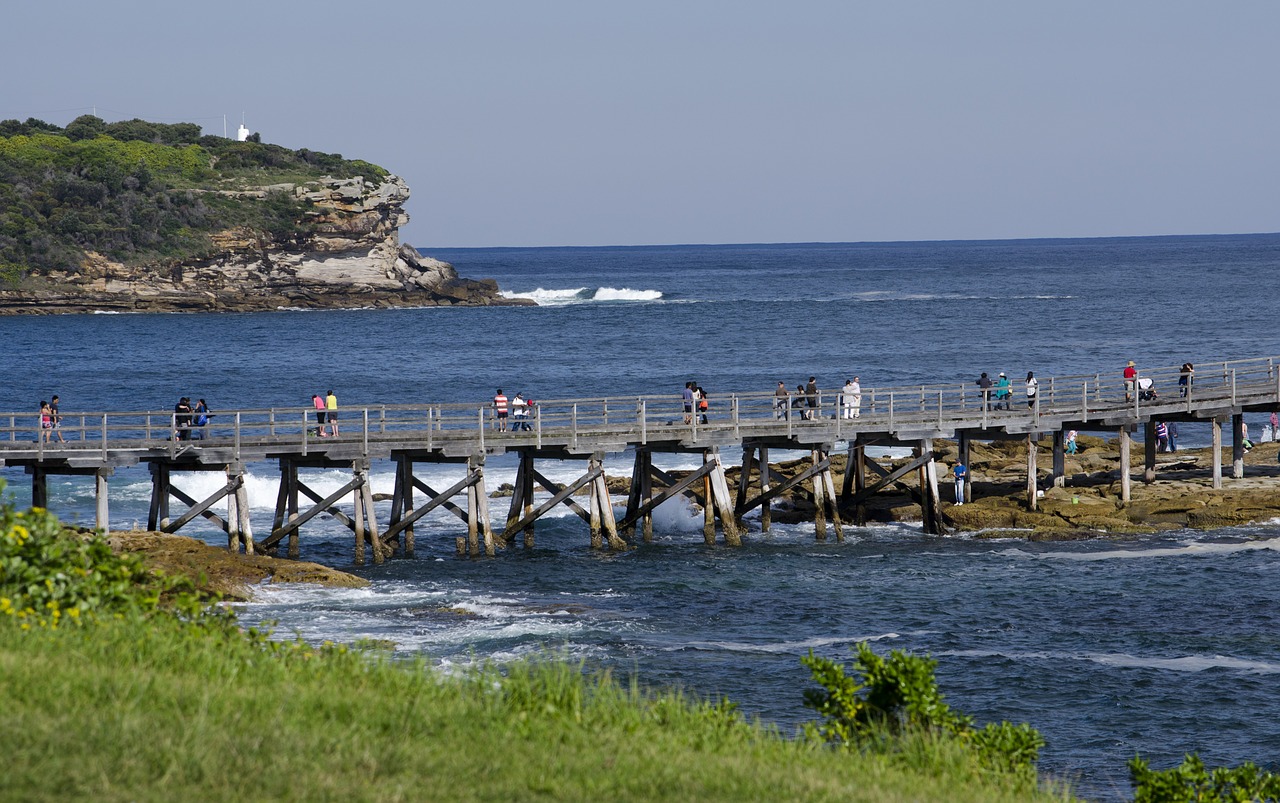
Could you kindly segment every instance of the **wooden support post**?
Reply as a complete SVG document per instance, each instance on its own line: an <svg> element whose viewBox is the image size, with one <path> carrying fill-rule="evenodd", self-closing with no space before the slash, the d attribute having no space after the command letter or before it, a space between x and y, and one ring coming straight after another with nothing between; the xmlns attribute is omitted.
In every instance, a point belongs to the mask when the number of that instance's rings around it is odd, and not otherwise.
<svg viewBox="0 0 1280 803"><path fill-rule="evenodd" d="M640 492L640 506L648 507L651 503L653 498L652 485L652 453L648 451L643 451L644 458L642 470L640 476L641 485ZM642 516L642 536L645 543L651 543L653 539L653 523L652 510L650 509Z"/></svg>
<svg viewBox="0 0 1280 803"><path fill-rule="evenodd" d="M712 497L715 507L718 511L725 543L731 546L741 546L741 541L736 522L735 509L731 503L727 480L718 450L712 450L711 459L714 464L714 469L708 476L711 481Z"/></svg>
<svg viewBox="0 0 1280 803"><path fill-rule="evenodd" d="M624 532L634 538L634 515L639 509L641 505L641 489L640 476L644 468L642 455L644 450L637 448L628 489L628 496L623 520L629 520L633 522L625 528Z"/></svg>
<svg viewBox="0 0 1280 803"><path fill-rule="evenodd" d="M1119 440L1120 454L1119 459L1121 472L1120 476L1121 484L1121 504L1129 504L1131 497L1130 458L1131 441L1127 427L1120 427L1119 432Z"/></svg>
<svg viewBox="0 0 1280 803"><path fill-rule="evenodd" d="M521 518L524 504L524 496L526 489L526 481L529 468L529 461L530 455L526 450L519 453L519 462L513 487L513 491L503 532L506 533L513 532L514 526Z"/></svg>
<svg viewBox="0 0 1280 803"><path fill-rule="evenodd" d="M405 455L402 459L402 463L405 482L401 497L402 514L414 509L415 498L415 489L413 481L414 469L414 462L411 456ZM404 529L403 549L405 557L413 557L415 550L415 529L411 521Z"/></svg>
<svg viewBox="0 0 1280 803"><path fill-rule="evenodd" d="M1222 489L1222 443L1221 420L1215 417L1211 422L1212 438L1212 488L1217 489Z"/></svg>
<svg viewBox="0 0 1280 803"><path fill-rule="evenodd" d="M768 496L770 485L769 462L768 447L759 447L758 468L760 493L764 500L761 505L761 527L762 533L768 533L771 527L771 506Z"/></svg>
<svg viewBox="0 0 1280 803"><path fill-rule="evenodd" d="M1156 425L1154 420L1144 421L1144 468L1143 481L1147 484L1154 482L1156 475L1156 450L1157 442L1155 429Z"/></svg>
<svg viewBox="0 0 1280 803"><path fill-rule="evenodd" d="M704 543L708 545L715 545L715 505L710 472L702 476L703 492L702 499L703 503L704 521L703 533L704 537ZM709 462L709 452L703 452L704 465Z"/></svg>
<svg viewBox="0 0 1280 803"><path fill-rule="evenodd" d="M590 544L593 549L602 548L603 544L601 529L601 508L599 496L596 490L594 479L588 485L588 497ZM589 462L589 472L599 468L598 460L593 456Z"/></svg>
<svg viewBox="0 0 1280 803"><path fill-rule="evenodd" d="M751 446L744 446L739 477L736 490L735 509L743 505L749 497L750 487L750 477L754 461L755 448Z"/></svg>
<svg viewBox="0 0 1280 803"><path fill-rule="evenodd" d="M365 562L365 522L363 494L363 486L366 479L361 476L360 469L353 466L355 478L355 485L352 489L353 503L354 563L362 566Z"/></svg>
<svg viewBox="0 0 1280 803"><path fill-rule="evenodd" d="M106 535L109 531L109 516L108 479L111 475L113 470L109 467L100 467L95 472L95 498L96 504L95 529Z"/></svg>
<svg viewBox="0 0 1280 803"><path fill-rule="evenodd" d="M226 495L227 509L226 521L227 525L228 549L235 554L239 552L241 539L240 526L242 521L239 510L239 496L233 491ZM233 470L233 466L228 465L226 470L228 487L232 485L237 476ZM165 527L167 532L168 525L166 522Z"/></svg>
<svg viewBox="0 0 1280 803"><path fill-rule="evenodd" d="M234 492L237 502L237 511L239 519L238 527L246 555L255 555L255 547L250 516L250 507L248 499L248 488L243 479L244 472L242 466L239 473L240 481Z"/></svg>
<svg viewBox="0 0 1280 803"><path fill-rule="evenodd" d="M1038 508L1038 470L1037 466L1038 446L1035 433L1028 433L1027 438L1027 475L1026 488L1028 509L1035 512Z"/></svg>
<svg viewBox="0 0 1280 803"><path fill-rule="evenodd" d="M47 475L43 468L35 466L32 471L32 507L41 508L48 508L48 496Z"/></svg>
<svg viewBox="0 0 1280 803"><path fill-rule="evenodd" d="M376 519L376 512L372 493L371 480L367 468L362 470L363 476L363 481L360 487L363 508L367 525L367 535L372 548L374 563L379 564L383 563L385 556L383 545L380 539Z"/></svg>
<svg viewBox="0 0 1280 803"><path fill-rule="evenodd" d="M1244 475L1244 423L1242 414L1232 414L1232 479L1241 479Z"/></svg>
<svg viewBox="0 0 1280 803"><path fill-rule="evenodd" d="M859 436L852 451L852 468L846 467L847 472L851 470L853 475L853 488L855 495L860 494L866 489L866 462L865 445ZM867 524L865 498L858 496L854 511L856 525L862 527Z"/></svg>
<svg viewBox="0 0 1280 803"><path fill-rule="evenodd" d="M533 454L529 453L527 457L527 470L524 477L524 486L522 495L523 505L523 515L527 517L532 511L534 507L535 477ZM527 550L535 547L535 523L531 518L528 523L523 529L522 533L523 539L523 545Z"/></svg>
<svg viewBox="0 0 1280 803"><path fill-rule="evenodd" d="M287 500L288 510L287 522L292 524L299 519L299 493L298 468L295 462L289 461L288 465L287 478L289 487ZM300 552L300 527L294 527L289 531L287 547L287 556L292 559L298 559Z"/></svg>
<svg viewBox="0 0 1280 803"><path fill-rule="evenodd" d="M1053 458L1052 481L1054 487L1064 487L1065 483L1065 433L1060 429L1056 429L1053 434Z"/></svg>
<svg viewBox="0 0 1280 803"><path fill-rule="evenodd" d="M813 491L813 498L815 510L814 518L815 534L815 539L820 542L825 541L827 536L825 504L825 486L820 473L814 475L812 479ZM811 465L816 466L822 461L824 456L817 450L811 450Z"/></svg>
<svg viewBox="0 0 1280 803"><path fill-rule="evenodd" d="M599 475L593 482L592 487L598 499L598 504L604 536L611 549L622 550L627 548L627 543L619 536L617 524L609 492L607 479L603 467L604 454L600 453L595 461L600 470Z"/></svg>
<svg viewBox="0 0 1280 803"><path fill-rule="evenodd" d="M837 542L843 542L843 532L838 500L835 490L835 486L833 474L829 467L819 475L825 486L826 496L829 505L829 509L832 526L835 533Z"/></svg>
<svg viewBox="0 0 1280 803"><path fill-rule="evenodd" d="M922 468L925 481L921 488L922 499L927 500L929 516L926 522L926 532L933 534L946 534L946 528L943 520L937 474L937 464L933 456L932 443L928 441L922 441L921 448L928 457Z"/></svg>
<svg viewBox="0 0 1280 803"><path fill-rule="evenodd" d="M496 554L495 536L492 528L489 510L489 505L483 473L484 461L483 454L473 458L471 462L473 472L477 475L474 487L476 493L477 513L479 520L478 524L484 547L485 554L491 557Z"/></svg>

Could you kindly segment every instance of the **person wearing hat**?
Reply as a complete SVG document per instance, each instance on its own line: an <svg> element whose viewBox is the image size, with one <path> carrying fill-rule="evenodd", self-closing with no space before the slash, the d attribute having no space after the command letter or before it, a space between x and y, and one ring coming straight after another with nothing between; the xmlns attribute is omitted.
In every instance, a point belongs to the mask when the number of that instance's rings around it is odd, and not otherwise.
<svg viewBox="0 0 1280 803"><path fill-rule="evenodd" d="M996 390L996 409L1010 409L1011 389L1011 383L1005 372L1000 372L995 386Z"/></svg>
<svg viewBox="0 0 1280 803"><path fill-rule="evenodd" d="M1125 391L1125 401L1130 402L1134 393L1137 376L1137 371L1133 360L1129 360L1123 372Z"/></svg>

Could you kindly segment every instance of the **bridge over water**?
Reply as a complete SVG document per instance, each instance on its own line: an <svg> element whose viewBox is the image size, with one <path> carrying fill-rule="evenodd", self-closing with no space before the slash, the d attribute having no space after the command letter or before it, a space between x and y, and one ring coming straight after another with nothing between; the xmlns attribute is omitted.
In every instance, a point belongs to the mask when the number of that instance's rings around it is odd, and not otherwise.
<svg viewBox="0 0 1280 803"><path fill-rule="evenodd" d="M1005 404L972 382L904 387L863 387L855 418L839 390L823 389L812 397L793 394L781 404L772 392L718 393L705 417L686 413L680 394L537 401L521 428L503 431L490 403L348 406L339 410L338 435L320 436L312 407L217 411L206 427L187 428L173 411L64 412L57 430L43 429L37 412L0 413L0 465L23 467L32 478L32 504L47 507L49 475L90 475L96 478L97 526L107 528L110 478L117 467L147 464L153 478L148 527L172 533L201 516L227 532L230 549L272 550L285 541L289 556L297 556L301 529L315 516L327 512L352 529L356 562L363 562L367 546L378 563L398 549L413 554L415 522L438 507L450 511L465 524L467 535L456 540L459 554L491 554L519 536L531 547L538 518L559 504L568 505L588 524L592 546L624 549L638 526L645 541L652 537L652 510L677 494L692 498L705 510L704 537L712 544L718 528L727 544L739 544L743 515L759 506L763 531L770 528L770 502L785 492L806 494L814 503L816 537L842 536L846 517L861 525L865 499L888 485L897 483L920 502L926 532L946 531L932 449L935 439L954 439L967 466L970 442L1017 439L1028 443L1027 504L1033 510L1041 484L1064 484L1064 434L1070 430L1115 433L1119 436L1122 501L1129 501L1131 432L1144 428L1145 480L1155 480L1156 422L1209 422L1213 435L1212 487L1222 485L1222 425L1231 423L1234 477L1243 477L1243 413L1280 411L1280 358L1269 357L1199 364L1189 383L1181 386L1179 366L1139 371L1138 383L1150 380L1151 394L1127 386L1118 368L1095 374L1041 378L1037 396L1029 402L1019 382ZM244 477L247 463L276 462L282 477L271 532L255 542L249 522ZM485 484L485 457L509 453L520 456L515 488L503 525L494 529ZM396 479L387 526L380 529L368 476L373 461L393 461ZM605 460L633 454L627 505L621 521L615 516L605 478ZM173 473L214 471L226 474L226 485L205 499L195 499L175 485ZM352 479L338 491L323 497L299 479L299 468L349 468ZM584 461L582 476L563 487L549 481L536 466L547 459ZM654 453L701 454L702 467L678 478L652 465ZM414 473L416 464L457 463L459 480L448 488L434 489ZM770 464L770 450L804 450L811 456L807 469L785 477ZM866 455L871 446L911 447L913 460L891 471ZM1053 469L1045 479L1036 474L1037 441L1048 433L1053 437ZM740 449L739 482L731 494L723 454ZM838 491L829 455L840 445L849 451ZM912 470L919 474L915 487L901 483ZM587 495L586 508L573 497Z"/></svg>

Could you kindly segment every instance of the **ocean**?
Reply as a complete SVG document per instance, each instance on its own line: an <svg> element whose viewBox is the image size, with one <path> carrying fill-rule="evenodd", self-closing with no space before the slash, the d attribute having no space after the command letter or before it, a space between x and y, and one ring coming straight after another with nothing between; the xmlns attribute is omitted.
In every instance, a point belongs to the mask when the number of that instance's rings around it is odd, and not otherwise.
<svg viewBox="0 0 1280 803"><path fill-rule="evenodd" d="M330 519L304 527L302 555L370 578L366 590L266 586L240 612L247 623L276 620L279 633L314 640L385 639L450 671L481 661L506 661L550 650L646 683L729 700L787 732L811 717L801 698L810 681L799 659L810 651L846 660L856 642L931 654L948 703L981 721L1029 721L1048 738L1040 767L1097 800L1131 797L1125 761L1137 753L1164 767L1195 751L1211 764L1280 762L1280 699L1272 692L1280 671L1280 524L1055 543L926 536L911 524L847 528L845 543L815 543L811 525L776 524L766 537L754 526L740 549L702 544L700 516L679 500L659 508L654 542L620 554L590 550L585 527L567 509L539 522L536 549L511 548L489 560L454 557L458 520L439 510L418 525L416 557L352 569L350 534ZM57 392L64 416L80 410L170 410L179 396L204 397L214 409L307 407L312 394L334 389L343 405L486 401L497 387L540 399L677 392L691 378L716 396L795 385L813 375L832 390L856 373L864 386L972 382L981 371L1038 376L1120 371L1129 358L1146 368L1280 354L1272 285L1280 259L1280 234L1068 240L427 250L469 277L495 277L507 294L537 299L537 308L303 311L238 314L92 315L0 318L4 354L0 412L28 412ZM149 485L145 470L124 469L111 479L112 528L145 525ZM52 478L49 506L69 521L93 522L92 480ZM249 489L255 533L268 531L277 487L273 465L251 465ZM29 505L30 483L20 470L0 469L10 499ZM346 482L342 471L310 470L303 479L323 494ZM514 460L495 457L486 468L491 489L514 478ZM181 475L174 482L198 497L222 483L213 476ZM430 485L452 485L458 467L421 467ZM579 476L581 464L538 464L559 482ZM392 492L392 466L374 464L374 491ZM1209 430L1186 425L1181 443L1205 443ZM182 532L225 544L220 534L195 524ZM605 470L627 474L629 455L611 455ZM668 468L693 467L698 457L657 459Z"/></svg>

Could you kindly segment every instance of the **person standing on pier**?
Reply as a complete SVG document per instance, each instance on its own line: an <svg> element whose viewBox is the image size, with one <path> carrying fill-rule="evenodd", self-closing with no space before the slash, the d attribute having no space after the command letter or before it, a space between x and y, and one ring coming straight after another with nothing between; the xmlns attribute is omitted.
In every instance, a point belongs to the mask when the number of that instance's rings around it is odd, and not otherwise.
<svg viewBox="0 0 1280 803"><path fill-rule="evenodd" d="M808 420L814 420L819 405L818 398L818 387L816 381L816 377L811 376L805 388L805 393L808 410Z"/></svg>
<svg viewBox="0 0 1280 803"><path fill-rule="evenodd" d="M325 423L326 419L325 406L325 400L318 394L313 394L312 401L315 412L316 423L317 425L315 432L319 437L325 437Z"/></svg>
<svg viewBox="0 0 1280 803"><path fill-rule="evenodd" d="M953 468L955 499L955 505L963 505L965 497L965 483L967 479L967 468L963 462L957 461Z"/></svg>
<svg viewBox="0 0 1280 803"><path fill-rule="evenodd" d="M1137 372L1134 361L1129 360L1123 372L1124 385L1125 389L1125 401L1128 402L1132 401L1132 396L1135 391Z"/></svg>
<svg viewBox="0 0 1280 803"><path fill-rule="evenodd" d="M990 410L990 395L992 386L992 382L987 373L988 372L982 372L976 383L979 386L982 397L983 410Z"/></svg>
<svg viewBox="0 0 1280 803"><path fill-rule="evenodd" d="M1178 383L1180 396L1182 398L1186 398L1190 390L1193 379L1194 369L1193 365L1186 361L1181 367Z"/></svg>
<svg viewBox="0 0 1280 803"><path fill-rule="evenodd" d="M207 429L210 415L207 402L202 398L197 401L193 411L194 413L193 429L191 431L191 438L203 440L206 436Z"/></svg>
<svg viewBox="0 0 1280 803"><path fill-rule="evenodd" d="M175 440L190 440L190 427L192 410L189 397L185 396L180 398L174 409L174 417L173 421L175 429Z"/></svg>
<svg viewBox="0 0 1280 803"><path fill-rule="evenodd" d="M1038 390L1038 382L1034 376L1034 373L1029 371L1026 378L1026 389L1027 405L1028 409L1034 409Z"/></svg>
<svg viewBox="0 0 1280 803"><path fill-rule="evenodd" d="M44 400L40 400L40 429L41 427L40 439L47 443L49 442L52 428L52 415L49 403Z"/></svg>
<svg viewBox="0 0 1280 803"><path fill-rule="evenodd" d="M50 408L52 427L52 431L59 442L65 442L60 430L61 423L61 417L59 413L59 396L55 393L51 398Z"/></svg>
<svg viewBox="0 0 1280 803"><path fill-rule="evenodd" d="M995 408L1009 410L1011 401L1011 382L1004 372L1000 372L995 387L995 395L996 401Z"/></svg>
<svg viewBox="0 0 1280 803"><path fill-rule="evenodd" d="M853 380L849 378L842 388L841 395L841 416L843 419L850 420L854 418L854 404L853 400L855 387Z"/></svg>
<svg viewBox="0 0 1280 803"><path fill-rule="evenodd" d="M523 397L522 392L517 392L511 402L512 412L512 431L529 431L530 427L527 420L528 412L528 404Z"/></svg>
<svg viewBox="0 0 1280 803"><path fill-rule="evenodd" d="M860 377L855 375L852 380L852 403L853 415L852 417L856 419L860 417L860 408L862 397L860 385Z"/></svg>
<svg viewBox="0 0 1280 803"><path fill-rule="evenodd" d="M505 432L508 430L508 399L503 393L502 388L497 388L493 403L497 421L497 432Z"/></svg>
<svg viewBox="0 0 1280 803"><path fill-rule="evenodd" d="M695 397L700 418L699 422L704 425L708 423L707 411L709 410L709 401L705 389L699 385L695 389Z"/></svg>
<svg viewBox="0 0 1280 803"><path fill-rule="evenodd" d="M338 426L337 422L338 418L337 412L338 402L334 392L331 388L327 394L325 401L326 413L326 420L330 427L332 436L338 437Z"/></svg>
<svg viewBox="0 0 1280 803"><path fill-rule="evenodd" d="M682 396L684 419L684 424L691 424L693 420L693 413L694 391L695 383L692 381L687 381L682 392Z"/></svg>
<svg viewBox="0 0 1280 803"><path fill-rule="evenodd" d="M779 379L775 393L775 418L782 419L786 417L789 404L788 398L789 394L783 381Z"/></svg>

